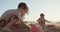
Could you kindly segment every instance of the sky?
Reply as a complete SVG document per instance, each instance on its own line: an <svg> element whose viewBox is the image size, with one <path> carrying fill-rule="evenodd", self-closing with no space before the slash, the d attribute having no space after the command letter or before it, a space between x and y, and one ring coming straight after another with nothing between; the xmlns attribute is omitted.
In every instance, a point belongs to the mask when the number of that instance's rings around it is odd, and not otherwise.
<svg viewBox="0 0 60 32"><path fill-rule="evenodd" d="M25 19L23 20L28 21L36 21L39 17L40 14L43 13L45 14L45 19L49 20L50 21L60 21L60 0L0 0L0 16L6 11L10 9L17 9L18 4L22 2L25 2L29 8L29 14L27 15L25 15Z"/></svg>

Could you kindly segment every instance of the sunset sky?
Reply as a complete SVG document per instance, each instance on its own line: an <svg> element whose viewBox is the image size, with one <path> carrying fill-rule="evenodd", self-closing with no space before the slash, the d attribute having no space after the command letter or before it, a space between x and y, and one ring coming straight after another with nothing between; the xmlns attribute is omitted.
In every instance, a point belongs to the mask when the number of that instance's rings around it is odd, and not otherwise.
<svg viewBox="0 0 60 32"><path fill-rule="evenodd" d="M60 0L0 0L0 17L6 10L13 9L17 9L18 4L22 2L25 2L29 8L29 14L25 16L25 20L30 21L36 21L39 17L40 13L44 13L45 14L45 18L50 21L60 21Z"/></svg>

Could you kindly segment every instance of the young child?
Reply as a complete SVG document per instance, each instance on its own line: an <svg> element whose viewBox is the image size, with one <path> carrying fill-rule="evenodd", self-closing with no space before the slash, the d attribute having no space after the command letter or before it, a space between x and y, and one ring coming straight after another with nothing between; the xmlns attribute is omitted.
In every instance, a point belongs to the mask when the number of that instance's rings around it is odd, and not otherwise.
<svg viewBox="0 0 60 32"><path fill-rule="evenodd" d="M40 15L40 19L39 17L37 21L38 21L38 22L42 27L43 31L48 29L46 29L47 27L45 24L45 22L49 22L44 18L45 16L42 12Z"/></svg>
<svg viewBox="0 0 60 32"><path fill-rule="evenodd" d="M39 24L43 27L45 25L45 21L48 21L43 17L45 16L42 12L40 15L40 19L39 17L38 20L37 20Z"/></svg>
<svg viewBox="0 0 60 32"><path fill-rule="evenodd" d="M20 2L17 8L18 9L12 9L8 10L4 13L2 15L0 19L0 20L4 20L3 19L7 22L9 22L9 23L5 25L2 29L6 30L7 29L8 30L11 25L17 22L21 23L20 24L19 26L25 27L23 26L29 27L23 22L23 18L25 15L26 14L29 12L29 9L27 5L26 4L26 3L21 2L21 4ZM16 16L17 18L17 19L13 17ZM10 19L13 18L15 19ZM10 20L12 21L7 21ZM17 29L16 26L15 28ZM20 27L20 29L21 29L21 28ZM22 29L23 29L23 28L22 27Z"/></svg>

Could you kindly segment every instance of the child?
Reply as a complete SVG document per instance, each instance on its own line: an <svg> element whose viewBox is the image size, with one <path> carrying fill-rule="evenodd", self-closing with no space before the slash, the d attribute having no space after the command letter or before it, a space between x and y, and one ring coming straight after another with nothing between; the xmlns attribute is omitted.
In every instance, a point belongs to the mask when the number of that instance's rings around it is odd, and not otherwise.
<svg viewBox="0 0 60 32"><path fill-rule="evenodd" d="M4 13L3 14L0 19L0 20L4 19L6 22L10 22L9 23L5 25L2 29L6 30L7 29L8 30L10 26L18 21L22 24L19 25L23 27L25 26L28 27L23 21L23 19L26 13L27 14L29 11L29 9L27 5L26 4L26 3L21 2L21 4L20 2L17 8L18 9L12 9L8 10ZM14 17L16 14L17 19L16 20ZM14 18L14 19L12 19L10 18ZM10 21L7 20L12 20ZM17 28L16 27L16 29L17 29ZM20 29L21 29L21 28L20 27ZM23 29L23 28L22 27L22 29Z"/></svg>

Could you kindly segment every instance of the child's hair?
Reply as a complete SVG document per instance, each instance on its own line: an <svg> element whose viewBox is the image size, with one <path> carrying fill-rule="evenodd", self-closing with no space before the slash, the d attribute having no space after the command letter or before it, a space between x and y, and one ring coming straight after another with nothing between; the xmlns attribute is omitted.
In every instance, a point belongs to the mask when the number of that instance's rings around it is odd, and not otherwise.
<svg viewBox="0 0 60 32"><path fill-rule="evenodd" d="M20 4L19 2L18 8L28 9L26 8L28 8L26 4L26 3L21 2Z"/></svg>
<svg viewBox="0 0 60 32"><path fill-rule="evenodd" d="M42 12L40 15L41 16L45 16Z"/></svg>

